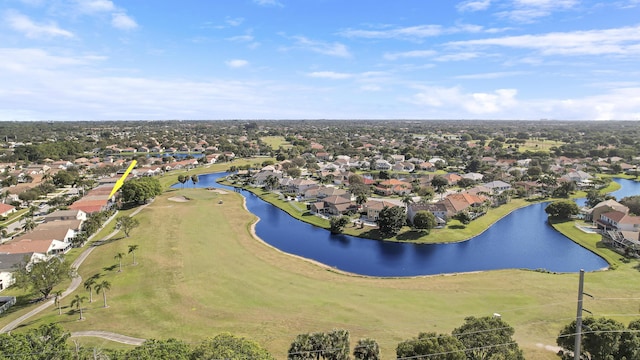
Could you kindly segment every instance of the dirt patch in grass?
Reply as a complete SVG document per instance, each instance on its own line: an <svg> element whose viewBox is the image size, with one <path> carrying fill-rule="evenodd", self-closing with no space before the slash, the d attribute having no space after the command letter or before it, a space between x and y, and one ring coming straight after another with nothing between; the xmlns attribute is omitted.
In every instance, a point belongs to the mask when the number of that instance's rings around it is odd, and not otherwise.
<svg viewBox="0 0 640 360"><path fill-rule="evenodd" d="M177 197L172 197L168 198L169 201L178 202L188 202L190 199L184 196L175 196Z"/></svg>

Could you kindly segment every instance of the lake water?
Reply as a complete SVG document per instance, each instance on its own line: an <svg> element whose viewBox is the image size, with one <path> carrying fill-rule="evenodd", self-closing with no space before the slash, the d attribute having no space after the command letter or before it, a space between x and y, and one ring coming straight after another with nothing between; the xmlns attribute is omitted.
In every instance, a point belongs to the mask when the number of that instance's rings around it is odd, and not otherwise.
<svg viewBox="0 0 640 360"><path fill-rule="evenodd" d="M573 242L547 224L547 216L544 210L546 203L537 203L514 211L497 222L483 233L468 241L450 244L424 244L398 243L359 238L345 235L335 235L326 230L296 220L280 209L261 200L250 192L242 191L247 200L247 208L261 219L256 226L256 234L266 242L283 251L318 261L329 266L348 272L369 276L396 277L504 269L542 269L555 272L577 272L581 269L592 271L607 267L607 263L600 257ZM640 194L640 184L629 180L615 179L624 187L613 194L619 199L625 196ZM220 187L231 189L215 182L225 173L199 175L199 187Z"/></svg>

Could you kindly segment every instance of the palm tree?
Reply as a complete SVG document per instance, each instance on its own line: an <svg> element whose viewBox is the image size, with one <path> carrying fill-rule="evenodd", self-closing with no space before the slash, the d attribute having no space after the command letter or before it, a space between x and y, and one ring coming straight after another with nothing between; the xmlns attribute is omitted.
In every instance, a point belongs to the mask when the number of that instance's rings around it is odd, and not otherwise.
<svg viewBox="0 0 640 360"><path fill-rule="evenodd" d="M86 296L81 296L77 294L76 294L74 298L71 303L71 307L74 307L74 305L78 311L79 309L80 316L79 320L83 320L82 305L83 302L87 299Z"/></svg>
<svg viewBox="0 0 640 360"><path fill-rule="evenodd" d="M128 253L131 253L133 257L133 265L136 265L135 255L135 251L138 249L138 245L129 245L128 248Z"/></svg>
<svg viewBox="0 0 640 360"><path fill-rule="evenodd" d="M30 219L26 219L24 224L23 227L23 231L24 229L27 233L28 232L32 230L36 227L36 223L32 220L34 219L28 218Z"/></svg>
<svg viewBox="0 0 640 360"><path fill-rule="evenodd" d="M122 260L125 254L123 252L119 252L114 256L114 260L115 259L119 261L119 268L118 272L121 272L122 270Z"/></svg>
<svg viewBox="0 0 640 360"><path fill-rule="evenodd" d="M54 303L58 310L60 316L62 314L61 309L61 301L60 301L62 297L62 290L57 290L59 291L54 292Z"/></svg>
<svg viewBox="0 0 640 360"><path fill-rule="evenodd" d="M408 208L410 204L414 203L414 202L413 198L409 195L407 194L402 197L402 201L405 206L406 207Z"/></svg>
<svg viewBox="0 0 640 360"><path fill-rule="evenodd" d="M89 291L90 296L89 297L89 302L91 303L93 302L92 297L92 289L93 287L96 283L96 277L91 277L86 280L85 279L84 285L83 283L85 289Z"/></svg>
<svg viewBox="0 0 640 360"><path fill-rule="evenodd" d="M111 286L110 282L106 280L104 280L100 283L99 283L95 286L95 290L98 295L101 291L103 295L104 304L104 308L105 308L109 307L107 305L106 290L110 290Z"/></svg>

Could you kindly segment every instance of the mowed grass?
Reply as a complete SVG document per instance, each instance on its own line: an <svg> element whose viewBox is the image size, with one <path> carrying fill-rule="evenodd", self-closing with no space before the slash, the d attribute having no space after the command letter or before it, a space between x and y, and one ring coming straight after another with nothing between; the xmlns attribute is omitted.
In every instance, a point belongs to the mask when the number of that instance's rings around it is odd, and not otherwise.
<svg viewBox="0 0 640 360"><path fill-rule="evenodd" d="M445 334L462 324L466 316L484 316L498 313L516 329L516 339L524 350L527 359L558 359L554 353L543 349L540 345L554 345L557 334L575 315L578 274L554 274L514 270L427 277L384 279L346 275L276 250L252 237L249 230L255 218L243 208L241 195L233 193L222 194L202 189L185 189L167 192L136 216L142 224L127 238L120 237L98 248L78 271L84 278L99 273L113 285L107 296L110 307L102 309L102 297L94 295L94 303L85 303L85 321L77 321L78 315L67 308L75 293L62 300L66 311L61 317L53 306L18 330L56 321L70 331L85 330L104 330L142 338L178 338L193 344L224 331L255 339L280 359L284 359L291 341L300 333L344 328L351 332L352 345L361 337L372 337L380 343L383 359L394 358L396 344L427 330ZM626 323L634 318L615 314L637 314L640 273L634 268L637 262L620 265L617 270L586 274L585 291L596 297L585 301L585 306L597 316L606 315ZM118 272L114 256L119 252L126 252L129 244L140 245L136 255L138 265L133 266L131 255L125 257L122 272ZM187 196L191 201L182 203L167 200L174 196ZM79 289L76 294L87 295L87 290ZM96 339L88 339L88 344L95 344Z"/></svg>
<svg viewBox="0 0 640 360"><path fill-rule="evenodd" d="M549 152L551 147L558 147L566 143L555 140L535 139L528 139L524 144L519 146L519 151L522 152L529 150L530 151L544 151Z"/></svg>
<svg viewBox="0 0 640 360"><path fill-rule="evenodd" d="M283 136L264 136L266 137L261 137L260 140L270 146L273 150L277 150L281 147L286 149L292 147L292 145L289 141L288 143Z"/></svg>

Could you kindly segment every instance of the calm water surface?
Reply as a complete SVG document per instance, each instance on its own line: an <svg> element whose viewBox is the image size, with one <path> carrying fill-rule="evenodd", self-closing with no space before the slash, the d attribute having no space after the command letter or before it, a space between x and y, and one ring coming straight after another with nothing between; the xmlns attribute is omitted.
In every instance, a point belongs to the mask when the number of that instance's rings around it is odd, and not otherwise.
<svg viewBox="0 0 640 360"><path fill-rule="evenodd" d="M547 204L537 203L517 210L498 221L483 233L468 241L451 244L418 244L386 242L341 235L333 235L328 231L297 220L278 208L263 201L249 192L241 191L247 200L247 209L262 219L256 226L256 234L266 242L286 252L312 259L341 270L363 275L388 277L425 275L503 269L543 269L556 272L576 272L582 269L589 271L601 269L608 265L605 260L578 245L549 226L544 208ZM625 196L640 194L640 184L629 180L615 179L622 185L622 189L612 194L619 199ZM220 187L232 189L216 183L216 179L226 175L222 173L199 175L199 187Z"/></svg>

